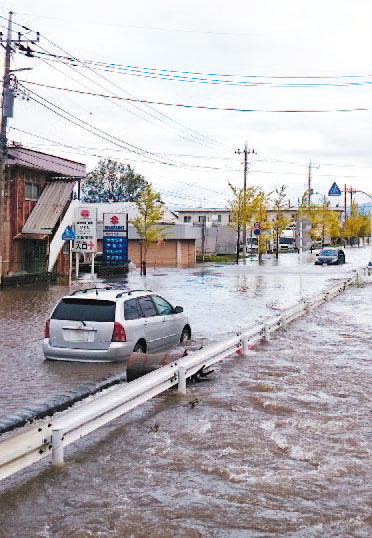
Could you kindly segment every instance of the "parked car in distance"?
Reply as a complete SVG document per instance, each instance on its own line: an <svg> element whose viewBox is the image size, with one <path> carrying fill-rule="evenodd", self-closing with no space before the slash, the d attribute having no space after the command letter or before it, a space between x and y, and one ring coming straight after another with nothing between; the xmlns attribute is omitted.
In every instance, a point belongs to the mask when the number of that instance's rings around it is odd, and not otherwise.
<svg viewBox="0 0 372 538"><path fill-rule="evenodd" d="M335 248L324 248L316 255L317 259L315 260L315 264L318 265L329 264L327 265L334 264L341 264L345 263L345 255L342 249Z"/></svg>
<svg viewBox="0 0 372 538"><path fill-rule="evenodd" d="M179 306L174 307L165 299L159 295L148 290L124 290L109 288L90 288L85 290L78 291L62 298L55 307L50 318L46 322L42 347L45 358L53 360L88 362L115 362L125 360L133 352L148 353L159 352L191 338L191 327L187 318L183 313L183 308Z"/></svg>

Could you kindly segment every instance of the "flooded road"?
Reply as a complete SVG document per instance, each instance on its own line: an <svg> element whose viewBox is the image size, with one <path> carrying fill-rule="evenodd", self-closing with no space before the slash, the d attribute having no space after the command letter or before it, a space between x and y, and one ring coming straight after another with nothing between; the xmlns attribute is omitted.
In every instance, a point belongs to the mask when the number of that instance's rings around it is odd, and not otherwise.
<svg viewBox="0 0 372 538"><path fill-rule="evenodd" d="M235 538L258 537L297 537L368 538L372 536L372 439L371 416L372 336L372 289L370 285L364 288L355 287L292 324L285 333L278 333L269 344L259 345L245 359L238 355L219 364L209 381L191 386L186 397L170 390L68 448L65 469L59 473L43 463L0 484L0 538L172 537ZM209 334L209 324L204 322L205 334ZM223 316L230 322L226 309Z"/></svg>
<svg viewBox="0 0 372 538"><path fill-rule="evenodd" d="M95 433L67 450L67 468L60 474L42 464L19 474L0 485L0 537L73 538L131 536L243 537L250 536L372 536L372 484L370 406L372 288L354 289L298 322L268 345L257 347L247 359L235 358L218 365L212 380L192 387L186 399L171 390ZM300 273L296 255L284 254L278 261L268 257L261 266L256 261L222 266L211 263L186 270L164 269L150 270L146 279L135 272L123 280L112 280L114 286L152 289L184 307L192 323L195 340L206 343L242 329L272 313L272 307L294 305L302 293L306 297L332 284L332 280L351 276L354 268L368 262L368 249L348 249L347 265L335 267L315 267L309 254ZM34 285L30 287L3 290L0 294L0 415L79 383L122 371L123 365L55 363L44 361L40 348L43 325L56 301L69 290L63 286ZM73 287L86 287L90 283L78 282ZM197 398L195 408L187 403Z"/></svg>
<svg viewBox="0 0 372 538"><path fill-rule="evenodd" d="M346 251L347 264L341 266L323 267L314 266L315 255L306 254L301 273L297 254L288 253L281 255L278 262L272 257L267 257L260 266L256 260L227 265L208 264L185 270L164 268L155 270L149 269L147 277L141 277L138 271L129 274L127 278L105 282L118 286L129 287L133 289L150 289L164 295L175 305L181 305L190 319L193 330L193 337L199 342L215 341L227 334L241 331L260 320L264 316L271 314L273 306L287 306L299 301L301 288L305 297L321 290L332 283L332 279L351 276L353 268L367 263L369 256L369 248L353 248ZM59 392L67 387L76 386L85 381L98 380L106 376L123 370L123 364L100 364L92 365L44 361L41 348L44 323L58 299L69 292L67 286L49 286L40 284L21 288L3 289L0 294L0 416L24 405ZM80 281L74 284L74 289L88 287L92 282Z"/></svg>
<svg viewBox="0 0 372 538"><path fill-rule="evenodd" d="M320 290L331 283L331 279L351 275L353 268L367 262L368 248L347 250L347 264L335 267L318 267L313 265L314 255L307 254L300 274L297 254L286 254L281 256L278 263L273 257L267 257L260 266L256 260L221 266L209 264L186 270L172 269L149 270L147 278L140 276L138 271L129 274L127 278L104 282L119 286L157 291L176 304L182 305L190 319L196 340L213 340L227 334L242 330L270 313L273 305L287 306L299 300L301 288L305 296ZM112 373L122 371L123 365L95 365L45 362L41 350L41 343L44 323L57 300L69 291L65 286L49 286L40 284L16 289L6 289L0 292L0 334L4 335L0 343L0 416L36 399L44 399L48 394L60 391L67 386L75 386L84 381L100 379ZM93 284L80 281L74 284L74 289L88 286Z"/></svg>

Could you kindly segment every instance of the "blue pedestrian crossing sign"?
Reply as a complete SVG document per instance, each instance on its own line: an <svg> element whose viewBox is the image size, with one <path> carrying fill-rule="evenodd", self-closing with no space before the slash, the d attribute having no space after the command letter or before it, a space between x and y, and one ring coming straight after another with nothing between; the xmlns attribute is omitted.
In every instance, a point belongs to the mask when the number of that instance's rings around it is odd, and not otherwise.
<svg viewBox="0 0 372 538"><path fill-rule="evenodd" d="M73 241L75 240L75 234L71 226L68 225L64 231L62 235L62 240Z"/></svg>
<svg viewBox="0 0 372 538"><path fill-rule="evenodd" d="M341 195L341 191L336 182L334 182L328 192L328 196L339 196Z"/></svg>

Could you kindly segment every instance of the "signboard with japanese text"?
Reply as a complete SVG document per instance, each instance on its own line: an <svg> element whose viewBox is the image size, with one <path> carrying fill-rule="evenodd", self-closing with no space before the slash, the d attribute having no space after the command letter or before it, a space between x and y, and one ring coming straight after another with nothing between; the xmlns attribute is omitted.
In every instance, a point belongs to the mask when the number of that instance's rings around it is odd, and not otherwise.
<svg viewBox="0 0 372 538"><path fill-rule="evenodd" d="M128 260L128 217L127 213L105 213L103 216L103 255L106 264L113 265L127 264Z"/></svg>
<svg viewBox="0 0 372 538"><path fill-rule="evenodd" d="M95 253L97 250L97 234L96 230L97 226L97 209L95 208L80 207L75 209L75 235L76 237L73 246L73 251L85 253Z"/></svg>
<svg viewBox="0 0 372 538"><path fill-rule="evenodd" d="M109 236L113 237L126 236L127 232L127 227L128 217L127 213L105 213L103 216L103 232L104 236Z"/></svg>

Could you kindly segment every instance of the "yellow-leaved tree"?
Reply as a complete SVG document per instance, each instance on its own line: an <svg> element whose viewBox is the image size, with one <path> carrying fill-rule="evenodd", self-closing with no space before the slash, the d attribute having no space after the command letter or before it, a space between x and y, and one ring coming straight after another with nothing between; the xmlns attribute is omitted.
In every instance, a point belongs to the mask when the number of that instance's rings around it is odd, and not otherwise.
<svg viewBox="0 0 372 538"><path fill-rule="evenodd" d="M275 188L275 197L273 201L273 208L275 211L275 218L272 222L272 227L273 233L275 237L275 253L277 259L279 256L279 238L281 234L286 228L290 222L290 218L286 217L284 209L285 204L286 192L285 194L286 186L282 185L279 187Z"/></svg>
<svg viewBox="0 0 372 538"><path fill-rule="evenodd" d="M142 190L136 203L138 209L139 215L137 218L132 221L135 228L141 240L141 274L146 275L146 262L147 252L150 245L153 244L159 243L159 238L164 239L166 234L165 230L169 227L167 226L162 226L159 222L163 216L164 211L160 199L160 195L153 191L151 184L149 184Z"/></svg>
<svg viewBox="0 0 372 538"><path fill-rule="evenodd" d="M260 228L261 232L258 238L258 255L260 260L262 256L267 250L267 244L270 239L271 234L270 231L272 227L272 223L268 220L267 215L267 210L269 202L269 197L261 190L257 189L257 193L255 197L254 204L254 209L253 214L251 220L251 227L256 222L260 224Z"/></svg>
<svg viewBox="0 0 372 538"><path fill-rule="evenodd" d="M239 262L240 246L240 235L243 230L250 222L256 209L256 205L257 187L247 187L245 193L243 188L235 187L229 182L228 184L231 190L231 197L229 201L230 215L230 219L229 226L237 232L236 261Z"/></svg>

